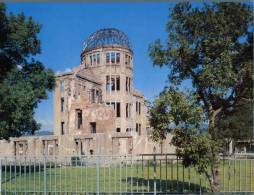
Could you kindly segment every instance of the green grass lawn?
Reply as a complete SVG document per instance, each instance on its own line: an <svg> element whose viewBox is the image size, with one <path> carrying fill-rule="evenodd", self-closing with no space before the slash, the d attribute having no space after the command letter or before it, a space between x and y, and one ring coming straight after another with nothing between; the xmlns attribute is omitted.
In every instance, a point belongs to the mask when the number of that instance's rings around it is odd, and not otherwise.
<svg viewBox="0 0 254 195"><path fill-rule="evenodd" d="M152 161L144 161L143 167L141 163L131 165L118 162L113 162L110 167L101 163L99 168L95 165L90 164L86 167L84 162L81 167L79 163L67 166L51 163L52 164L47 163L47 167L45 173L43 164L34 166L33 163L25 168L21 166L21 170L18 164L15 171L14 165L11 170L9 166L5 167L3 164L2 171L2 191L33 192L43 191L45 186L43 181L46 181L46 190L49 192L63 192L67 191L72 192L96 192L98 187L97 182L97 178L99 174L99 187L101 192L107 192L111 193L120 191L124 192L133 190L135 192L145 192L154 190L154 169ZM169 161L166 167L165 161L157 160L156 169L156 187L157 191L180 192L197 192L201 189L203 191L210 191L210 187L208 182L204 176L200 176L195 172L194 168L185 168L179 163L178 165ZM254 160L246 159L248 160L225 161L221 161L219 168L219 187L220 191L254 191Z"/></svg>

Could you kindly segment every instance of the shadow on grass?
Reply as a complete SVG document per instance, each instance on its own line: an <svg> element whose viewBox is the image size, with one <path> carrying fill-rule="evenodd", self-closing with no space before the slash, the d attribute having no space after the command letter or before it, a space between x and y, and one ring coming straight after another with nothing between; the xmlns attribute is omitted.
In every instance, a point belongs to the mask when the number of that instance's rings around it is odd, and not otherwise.
<svg viewBox="0 0 254 195"><path fill-rule="evenodd" d="M130 177L126 179L130 186L132 181L132 183L133 191L137 190L137 187L139 192L140 191L144 190L144 192L154 192L155 186L156 184L156 192L160 192L175 193L198 193L209 192L209 189L204 186L190 182L186 181L185 182L181 181L173 180L167 179L169 180L157 179L155 180L151 179L133 178L131 179ZM122 180L123 182L125 181L123 180Z"/></svg>

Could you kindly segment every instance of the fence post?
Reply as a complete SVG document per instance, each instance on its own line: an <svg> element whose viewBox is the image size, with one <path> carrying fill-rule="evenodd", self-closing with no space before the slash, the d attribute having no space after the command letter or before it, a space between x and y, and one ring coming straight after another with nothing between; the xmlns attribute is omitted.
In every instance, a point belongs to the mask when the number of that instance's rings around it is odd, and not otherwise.
<svg viewBox="0 0 254 195"><path fill-rule="evenodd" d="M46 164L46 155L44 155L44 195L48 194L47 193L46 190L47 192L46 185L46 180L47 182L46 177L46 167L47 169Z"/></svg>
<svg viewBox="0 0 254 195"><path fill-rule="evenodd" d="M100 158L101 157L97 156L97 194L99 195L100 193Z"/></svg>
<svg viewBox="0 0 254 195"><path fill-rule="evenodd" d="M156 195L156 148L154 145L153 152L153 160L154 162L153 161L154 169L154 195Z"/></svg>

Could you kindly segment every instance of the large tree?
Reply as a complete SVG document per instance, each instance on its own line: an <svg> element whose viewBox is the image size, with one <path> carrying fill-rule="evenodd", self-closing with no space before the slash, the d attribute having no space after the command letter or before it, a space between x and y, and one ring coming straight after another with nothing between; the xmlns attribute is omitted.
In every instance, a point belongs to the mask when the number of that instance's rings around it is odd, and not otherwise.
<svg viewBox="0 0 254 195"><path fill-rule="evenodd" d="M243 141L247 142L252 140L253 138L254 140L253 127L253 99L243 99L233 108L223 111L218 114L216 118L216 133L220 139L224 140L224 147L226 151L229 151L230 146L231 142L233 147L233 151L235 151L235 146L237 141Z"/></svg>
<svg viewBox="0 0 254 195"><path fill-rule="evenodd" d="M174 94L180 94L184 97L194 99L196 104L202 109L201 118L205 116L207 123L207 134L202 134L194 126L198 127L188 121L184 121L185 117L182 106L172 111L170 103L166 98L168 107L164 107L165 114L174 115L173 120L164 120L162 126L158 125L161 121L157 115L151 117L151 121L157 121L156 126L153 122L152 124L158 137L164 138L165 129L173 130L174 135L173 142L178 148L177 154L183 158L186 166L194 165L202 172L206 174L210 182L212 191L217 191L217 177L218 171L217 167L218 154L220 151L220 132L218 129L216 121L224 117L219 117L231 112L236 109L237 105L247 97L252 98L252 89L253 79L252 72L253 50L253 21L252 8L248 4L240 3L228 3L230 2L204 4L198 7L194 7L188 2L183 3L179 3L172 9L167 27L168 35L167 44L163 45L159 39L154 42L149 48L150 55L153 61L154 65L169 67L169 78L171 86L165 93L169 94L173 98ZM178 88L184 81L188 81L192 84L190 88L192 96L185 93L180 93ZM156 102L152 108L152 112L157 109L159 113L160 111ZM181 123L174 123L176 118L183 120ZM177 90L179 93L172 93L172 89ZM192 102L185 105L191 106ZM174 127L170 129L165 126ZM184 101L180 97L179 101ZM205 125L198 125L204 127Z"/></svg>
<svg viewBox="0 0 254 195"><path fill-rule="evenodd" d="M55 84L54 75L50 69L46 69L41 62L35 60L34 56L40 53L40 42L37 35L40 31L41 26L33 21L32 17L26 18L23 13L17 15L11 14L7 15L6 11L6 7L4 3L0 3L0 84L0 139L7 139L12 136L20 136L26 134L32 134L41 127L34 118L34 111L40 101L47 98L47 90L52 90Z"/></svg>

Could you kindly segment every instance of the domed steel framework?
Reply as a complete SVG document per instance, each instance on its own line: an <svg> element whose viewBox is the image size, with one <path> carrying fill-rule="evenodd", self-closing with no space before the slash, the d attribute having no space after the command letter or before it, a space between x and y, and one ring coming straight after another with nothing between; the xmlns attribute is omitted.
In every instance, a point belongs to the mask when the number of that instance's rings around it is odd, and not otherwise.
<svg viewBox="0 0 254 195"><path fill-rule="evenodd" d="M101 29L95 32L84 42L83 51L86 51L100 47L107 46L120 46L131 50L131 47L130 42L127 36L121 31L117 29L113 28L104 28L106 29Z"/></svg>

